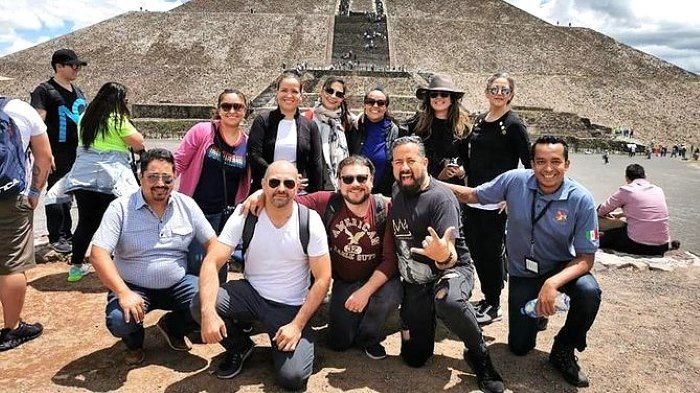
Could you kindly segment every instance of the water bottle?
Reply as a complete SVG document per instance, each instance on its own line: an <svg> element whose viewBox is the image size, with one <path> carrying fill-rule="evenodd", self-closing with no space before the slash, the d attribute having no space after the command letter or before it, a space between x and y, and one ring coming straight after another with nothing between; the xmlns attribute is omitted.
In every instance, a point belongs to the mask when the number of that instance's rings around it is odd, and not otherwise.
<svg viewBox="0 0 700 393"><path fill-rule="evenodd" d="M570 307L570 300L569 296L564 293L559 292L555 299L555 309L557 313L562 312L568 311ZM532 318L536 318L541 317L536 313L537 297L527 302L521 309L521 314L526 315Z"/></svg>

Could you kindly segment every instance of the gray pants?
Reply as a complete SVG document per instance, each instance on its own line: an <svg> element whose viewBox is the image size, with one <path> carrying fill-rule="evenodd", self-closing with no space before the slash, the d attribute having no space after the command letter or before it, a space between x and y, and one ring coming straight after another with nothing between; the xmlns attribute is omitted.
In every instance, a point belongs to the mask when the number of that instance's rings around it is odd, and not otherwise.
<svg viewBox="0 0 700 393"><path fill-rule="evenodd" d="M235 280L223 284L219 289L216 302L216 311L226 324L227 332L227 337L220 342L227 351L239 352L250 340L250 336L242 330L240 323L250 323L254 321L260 321L264 326L271 340L279 328L291 322L301 307L287 305L275 302L262 298L247 280ZM311 327L307 325L302 332L302 336L294 352L287 352L279 351L273 341L272 348L272 356L278 384L287 390L303 390L307 380L312 373L314 357L314 346ZM192 301L191 306L192 315L197 322L201 324L201 307L198 293Z"/></svg>
<svg viewBox="0 0 700 393"><path fill-rule="evenodd" d="M474 279L473 267L469 266L459 266L444 271L440 279L435 282L424 284L413 284L404 281L404 299L401 307L402 337L401 356L408 365L414 367L420 367L433 355L435 335L436 316L442 320L446 327L463 341L467 349L478 354L484 354L488 351L480 329L477 322L474 309L468 300L472 291Z"/></svg>
<svg viewBox="0 0 700 393"><path fill-rule="evenodd" d="M328 345L335 350L346 350L354 344L362 348L381 342L384 338L381 333L384 324L390 313L397 310L402 298L402 287L400 279L397 277L388 281L371 296L365 309L361 314L348 311L345 307L345 303L351 294L366 283L362 281L349 283L334 279L330 304L329 317L329 332Z"/></svg>

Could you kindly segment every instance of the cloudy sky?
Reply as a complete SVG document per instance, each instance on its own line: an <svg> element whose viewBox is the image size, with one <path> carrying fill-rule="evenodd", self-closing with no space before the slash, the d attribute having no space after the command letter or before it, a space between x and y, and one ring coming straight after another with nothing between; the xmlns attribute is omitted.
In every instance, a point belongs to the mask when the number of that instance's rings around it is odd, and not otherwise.
<svg viewBox="0 0 700 393"><path fill-rule="evenodd" d="M695 73L700 74L700 1L696 0L505 0L510 3L532 14L553 24L557 22L564 26L570 22L575 26L589 27L645 52L652 54ZM0 0L0 56L18 51L55 37L141 7L151 11L164 11L186 2L184 0Z"/></svg>

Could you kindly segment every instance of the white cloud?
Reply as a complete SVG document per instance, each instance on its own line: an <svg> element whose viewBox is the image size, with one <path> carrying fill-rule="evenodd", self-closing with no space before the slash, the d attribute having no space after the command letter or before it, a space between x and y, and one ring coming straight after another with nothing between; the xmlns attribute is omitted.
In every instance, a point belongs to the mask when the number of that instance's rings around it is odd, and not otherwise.
<svg viewBox="0 0 700 393"><path fill-rule="evenodd" d="M550 23L565 25L570 22L575 26L588 27L614 38L626 44L680 66L696 73L700 73L700 2L684 0L557 0L505 0L508 2Z"/></svg>

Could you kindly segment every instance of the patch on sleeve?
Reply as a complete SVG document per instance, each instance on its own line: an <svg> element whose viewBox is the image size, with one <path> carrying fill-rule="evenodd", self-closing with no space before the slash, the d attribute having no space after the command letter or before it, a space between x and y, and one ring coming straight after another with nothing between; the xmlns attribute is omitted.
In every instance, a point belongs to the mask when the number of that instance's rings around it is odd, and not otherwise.
<svg viewBox="0 0 700 393"><path fill-rule="evenodd" d="M600 240L599 239L599 233L598 229L593 229L595 230L587 231L586 233L586 239L592 242Z"/></svg>

